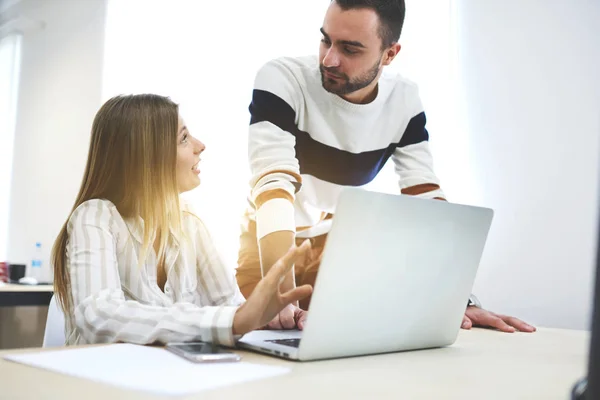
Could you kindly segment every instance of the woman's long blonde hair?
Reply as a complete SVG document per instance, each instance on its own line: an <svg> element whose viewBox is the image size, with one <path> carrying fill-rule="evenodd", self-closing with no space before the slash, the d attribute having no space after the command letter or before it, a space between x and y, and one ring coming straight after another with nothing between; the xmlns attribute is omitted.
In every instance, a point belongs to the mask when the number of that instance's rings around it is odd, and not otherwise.
<svg viewBox="0 0 600 400"><path fill-rule="evenodd" d="M169 231L181 234L179 199L176 178L176 167L179 106L166 97L149 94L138 95L118 96L110 99L100 108L93 121L88 157L80 189L72 209L54 244L51 257L55 275L54 291L63 310L68 316L73 310L73 301L66 252L68 237L67 227L70 216L78 206L91 199L106 199L114 204L123 218L134 218L141 217L144 222L143 243L140 259L141 263L153 244L155 233L159 233L159 243L158 260L163 258L169 238Z"/></svg>

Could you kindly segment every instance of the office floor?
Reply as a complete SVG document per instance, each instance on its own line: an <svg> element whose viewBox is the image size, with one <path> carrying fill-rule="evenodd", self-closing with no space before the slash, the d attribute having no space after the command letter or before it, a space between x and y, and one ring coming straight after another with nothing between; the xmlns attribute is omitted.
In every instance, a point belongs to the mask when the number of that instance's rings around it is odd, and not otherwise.
<svg viewBox="0 0 600 400"><path fill-rule="evenodd" d="M0 307L0 349L9 349L35 347L40 347L42 346L48 306L38 307L26 306L28 307Z"/></svg>

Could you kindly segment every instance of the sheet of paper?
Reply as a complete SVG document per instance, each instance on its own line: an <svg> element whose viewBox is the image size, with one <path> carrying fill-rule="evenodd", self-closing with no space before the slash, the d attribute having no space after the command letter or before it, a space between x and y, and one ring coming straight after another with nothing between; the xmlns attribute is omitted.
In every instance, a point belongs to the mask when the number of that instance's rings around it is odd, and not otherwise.
<svg viewBox="0 0 600 400"><path fill-rule="evenodd" d="M155 394L181 396L226 386L282 375L289 372L290 368L264 365L242 362L203 364L196 364L188 361L159 347L151 347L128 344L116 344L105 346L76 349L66 349L5 356L5 359L24 364L131 390L151 392Z"/></svg>

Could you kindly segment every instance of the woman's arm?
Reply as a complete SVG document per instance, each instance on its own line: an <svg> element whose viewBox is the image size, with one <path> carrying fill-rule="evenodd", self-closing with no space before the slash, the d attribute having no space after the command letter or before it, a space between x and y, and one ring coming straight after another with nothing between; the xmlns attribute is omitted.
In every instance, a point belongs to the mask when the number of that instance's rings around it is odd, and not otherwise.
<svg viewBox="0 0 600 400"><path fill-rule="evenodd" d="M190 213L196 228L195 231L194 243L196 254L197 277L198 281L198 292L204 303L216 306L238 306L244 303L245 299L240 290L235 277L235 271L233 267L226 266L221 255L218 251L208 230L200 218L191 212L185 211Z"/></svg>
<svg viewBox="0 0 600 400"><path fill-rule="evenodd" d="M98 343L127 342L141 344L160 342L202 340L228 345L233 345L232 325L234 316L239 306L233 303L203 307L187 303L176 304L170 307L145 305L136 301L126 300L121 285L116 253L116 240L110 228L112 216L109 202L94 199L85 203L74 212L68 225L69 241L67 246L74 310L74 318L77 329L87 342ZM136 265L130 265L131 273L138 273Z"/></svg>

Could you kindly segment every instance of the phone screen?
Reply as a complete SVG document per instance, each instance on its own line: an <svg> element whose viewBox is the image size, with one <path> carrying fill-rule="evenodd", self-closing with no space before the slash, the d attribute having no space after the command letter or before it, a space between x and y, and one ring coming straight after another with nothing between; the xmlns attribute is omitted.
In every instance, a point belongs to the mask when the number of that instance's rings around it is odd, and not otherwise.
<svg viewBox="0 0 600 400"><path fill-rule="evenodd" d="M208 354L229 353L221 348L217 346L210 343L183 343L179 344L170 345L171 347L175 347L184 352L195 354Z"/></svg>
<svg viewBox="0 0 600 400"><path fill-rule="evenodd" d="M218 346L211 343L197 342L192 342L188 343L168 343L166 347L167 350L187 359L194 362L223 362L240 361L242 357L237 354L226 350Z"/></svg>

